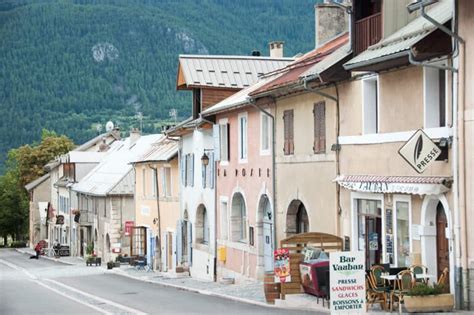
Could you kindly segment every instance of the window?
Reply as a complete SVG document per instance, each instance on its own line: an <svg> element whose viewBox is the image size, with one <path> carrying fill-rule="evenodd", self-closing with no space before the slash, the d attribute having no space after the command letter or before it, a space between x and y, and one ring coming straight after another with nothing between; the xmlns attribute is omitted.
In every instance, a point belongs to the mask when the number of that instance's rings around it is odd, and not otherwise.
<svg viewBox="0 0 474 315"><path fill-rule="evenodd" d="M239 134L238 132L239 138L239 161L245 161L247 158L247 113L244 113L239 115L239 125L238 123L239 130Z"/></svg>
<svg viewBox="0 0 474 315"><path fill-rule="evenodd" d="M326 129L325 114L325 102L321 102L314 104L313 114L314 120L314 140L313 149L314 153L324 153L326 145Z"/></svg>
<svg viewBox="0 0 474 315"><path fill-rule="evenodd" d="M171 197L172 194L171 189L171 168L169 167L163 167L161 168L162 178L162 196L165 197Z"/></svg>
<svg viewBox="0 0 474 315"><path fill-rule="evenodd" d="M247 216L245 203L243 197L240 193L236 193L233 198L232 203L231 226L232 236L232 240L247 243Z"/></svg>
<svg viewBox="0 0 474 315"><path fill-rule="evenodd" d="M152 169L152 180L151 184L153 197L156 197L157 195L157 171L156 169Z"/></svg>
<svg viewBox="0 0 474 315"><path fill-rule="evenodd" d="M184 186L194 186L194 154L186 154L184 160Z"/></svg>
<svg viewBox="0 0 474 315"><path fill-rule="evenodd" d="M363 98L363 122L362 126L363 130L363 134L372 134L377 133L379 129L378 122L378 77L375 76L362 80Z"/></svg>
<svg viewBox="0 0 474 315"><path fill-rule="evenodd" d="M228 205L227 201L221 201L220 210L220 220L221 224L220 233L220 238L223 240L227 240L228 238L228 214L227 205Z"/></svg>
<svg viewBox="0 0 474 315"><path fill-rule="evenodd" d="M270 152L270 143L271 127L272 127L270 122L271 120L269 116L264 113L261 113L261 154L269 154Z"/></svg>
<svg viewBox="0 0 474 315"><path fill-rule="evenodd" d="M196 226L195 224L196 232L196 242L198 243L205 244L209 244L210 235L210 231L209 220L206 208L204 205L200 205L197 210L196 219Z"/></svg>
<svg viewBox="0 0 474 315"><path fill-rule="evenodd" d="M285 110L284 113L283 117L284 123L284 153L285 155L289 155L294 154L294 115L293 110Z"/></svg>
<svg viewBox="0 0 474 315"><path fill-rule="evenodd" d="M424 124L425 128L429 128L442 127L446 126L446 85L446 71L434 68L424 67Z"/></svg>
<svg viewBox="0 0 474 315"><path fill-rule="evenodd" d="M226 123L224 124L220 124L219 127L220 148L220 158L221 162L225 162L229 161L230 156L229 153L230 153L229 146L230 143L229 138L229 125L230 124Z"/></svg>
<svg viewBox="0 0 474 315"><path fill-rule="evenodd" d="M396 229L396 256L397 254L396 261L397 267L409 267L410 244L409 225L410 221L409 216L409 203L405 201L395 201L395 211L396 219L395 217Z"/></svg>
<svg viewBox="0 0 474 315"><path fill-rule="evenodd" d="M296 216L296 234L309 232L309 221L307 213L304 205L301 203L298 208L298 210Z"/></svg>
<svg viewBox="0 0 474 315"><path fill-rule="evenodd" d="M202 182L203 188L214 188L214 170L215 172L214 153L212 152L208 152L206 153L209 159L209 164L206 166L202 165Z"/></svg>

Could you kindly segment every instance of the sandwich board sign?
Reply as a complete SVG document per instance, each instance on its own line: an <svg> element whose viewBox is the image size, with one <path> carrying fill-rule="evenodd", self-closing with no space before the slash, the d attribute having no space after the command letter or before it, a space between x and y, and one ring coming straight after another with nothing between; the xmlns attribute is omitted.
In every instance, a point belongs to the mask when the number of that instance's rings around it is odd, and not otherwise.
<svg viewBox="0 0 474 315"><path fill-rule="evenodd" d="M350 252L332 252L330 255L330 294L331 314L362 314L366 313L365 261L365 251L352 251Z"/></svg>
<svg viewBox="0 0 474 315"><path fill-rule="evenodd" d="M399 150L399 153L408 163L411 166L420 174L424 172L432 162L434 162L441 153L441 149L419 128L410 138Z"/></svg>

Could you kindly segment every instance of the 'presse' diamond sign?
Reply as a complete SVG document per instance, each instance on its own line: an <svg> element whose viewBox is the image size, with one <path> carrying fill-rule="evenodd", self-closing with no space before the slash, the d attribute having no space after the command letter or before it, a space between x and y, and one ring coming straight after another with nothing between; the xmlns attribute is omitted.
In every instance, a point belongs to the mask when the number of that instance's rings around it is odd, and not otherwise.
<svg viewBox="0 0 474 315"><path fill-rule="evenodd" d="M435 161L437 157L441 154L441 149L419 128L414 134L398 151L401 156L419 173L423 173L430 164Z"/></svg>

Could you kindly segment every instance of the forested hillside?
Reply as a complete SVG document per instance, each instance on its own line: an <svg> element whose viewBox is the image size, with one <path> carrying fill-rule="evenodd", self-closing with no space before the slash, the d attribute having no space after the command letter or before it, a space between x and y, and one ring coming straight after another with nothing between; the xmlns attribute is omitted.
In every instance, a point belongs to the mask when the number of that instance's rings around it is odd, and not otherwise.
<svg viewBox="0 0 474 315"><path fill-rule="evenodd" d="M271 40L284 40L286 57L309 50L314 46L314 0L175 0L71 0L67 1L25 0L0 0L0 174L7 149L41 139L41 129L46 128L68 136L78 144L97 134L97 123L103 125L111 119L124 130L138 125L137 112L143 113L143 132L158 132L161 120L169 120L170 109L176 108L178 120L189 115L189 94L175 91L175 84L178 54L248 54L254 49L261 50L263 54L268 54L267 42Z"/></svg>

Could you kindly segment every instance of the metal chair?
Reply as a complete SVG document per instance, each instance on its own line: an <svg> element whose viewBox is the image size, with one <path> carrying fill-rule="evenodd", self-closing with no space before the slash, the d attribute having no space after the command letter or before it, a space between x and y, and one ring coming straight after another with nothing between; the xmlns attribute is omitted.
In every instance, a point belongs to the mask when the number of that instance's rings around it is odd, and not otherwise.
<svg viewBox="0 0 474 315"><path fill-rule="evenodd" d="M394 289L391 293L390 298L391 307L391 311L393 311L393 306L396 298L398 301L399 307L399 311L401 314L401 304L403 301L404 295L412 289L414 282L413 273L409 270L405 270L400 272L399 272L395 281L395 285Z"/></svg>

